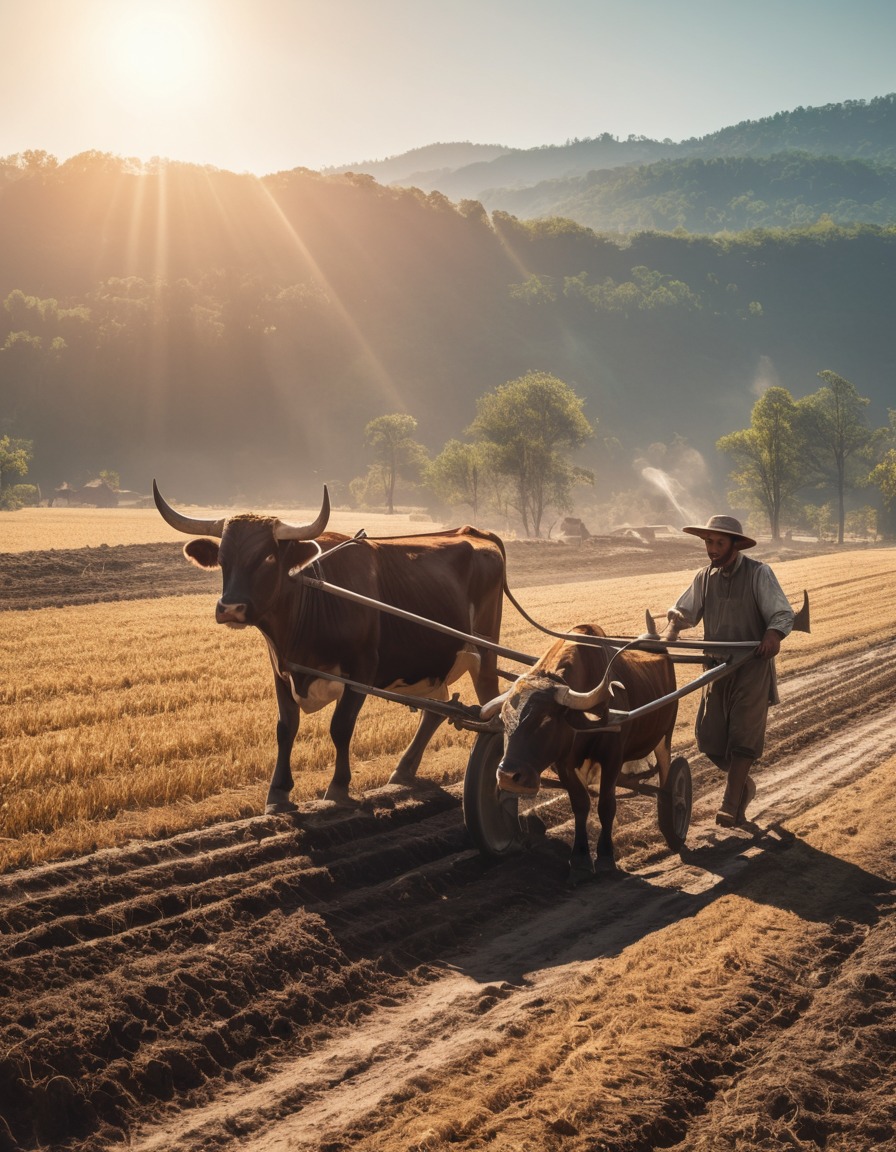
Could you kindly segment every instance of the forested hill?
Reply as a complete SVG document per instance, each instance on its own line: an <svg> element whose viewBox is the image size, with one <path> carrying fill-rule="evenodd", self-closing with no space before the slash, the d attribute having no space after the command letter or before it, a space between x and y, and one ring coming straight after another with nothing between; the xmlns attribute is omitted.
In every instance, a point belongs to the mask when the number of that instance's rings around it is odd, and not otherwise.
<svg viewBox="0 0 896 1152"><path fill-rule="evenodd" d="M838 224L867 223L886 225L896 220L896 165L791 152L766 158L730 157L663 161L649 165L624 167L540 184L522 190L502 189L483 194L482 202L489 210L502 209L524 218L564 216L597 230L625 233L647 230L670 231L677 229L698 233L738 232L754 228L791 228L809 225L826 216Z"/></svg>
<svg viewBox="0 0 896 1152"><path fill-rule="evenodd" d="M418 436L433 452L471 424L478 396L532 369L554 373L581 394L599 434L582 461L607 489L629 483L623 455L610 467L599 446L610 436L631 448L682 435L709 457L717 436L748 423L757 383L774 379L801 396L818 388L817 371L832 368L873 400L872 422L884 424L896 374L892 306L896 285L896 229L821 225L794 232L751 232L730 239L642 233L623 241L560 220L530 225L469 200L456 206L442 195L382 186L366 176L325 176L300 169L262 179L173 163L146 168L103 154L86 154L59 165L39 153L18 161L0 191L0 433L34 440L33 478L46 487L115 469L125 487L146 491L154 473L174 499L312 499L324 479L339 487L364 470L363 425L377 415L405 410L419 420Z"/></svg>
<svg viewBox="0 0 896 1152"><path fill-rule="evenodd" d="M455 198L478 196L487 189L525 186L549 179L631 164L651 163L666 158L766 157L785 151L896 164L896 93L879 97L778 112L771 116L726 127L702 137L693 137L678 142L633 135L623 140L606 131L590 138L570 140L563 144L520 149L462 143L431 145L380 161L360 161L328 170L332 172L352 171L374 175L379 182L414 183L425 190L439 189Z"/></svg>

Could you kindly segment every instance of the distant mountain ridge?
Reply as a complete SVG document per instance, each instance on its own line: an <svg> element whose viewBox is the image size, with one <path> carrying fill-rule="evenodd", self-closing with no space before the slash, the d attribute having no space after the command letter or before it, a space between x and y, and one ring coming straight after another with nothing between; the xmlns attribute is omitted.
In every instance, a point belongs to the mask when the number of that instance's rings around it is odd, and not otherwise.
<svg viewBox="0 0 896 1152"><path fill-rule="evenodd" d="M619 231L675 227L712 232L759 226L789 227L828 213L839 221L886 223L892 218L889 167L896 167L896 93L870 99L796 109L726 127L703 137L678 142L633 136L621 141L607 132L597 137L528 149L472 144L435 144L383 161L354 164L327 171L364 171L383 183L441 192L451 200L478 199L490 210L509 211L526 219L563 215L589 227ZM738 175L746 182L739 188L726 188L727 199L713 203L713 191L699 184L702 175L712 184L720 174L711 161L766 160L779 156L778 169L790 173L792 187L768 200L749 183L752 179L764 184L773 177L772 168L729 166L726 177ZM709 201L697 209L681 202L670 212L667 190L658 191L659 204L649 204L648 184L674 181L674 161L682 164L677 179L699 182L691 191L697 201ZM813 201L811 183L818 176L817 158L855 161L865 167L842 168L835 178L829 170L825 178L834 185L827 195ZM617 201L638 190L641 203L625 212ZM640 168L648 171L636 180L628 174L611 179L607 173ZM807 189L804 207L794 203L801 180ZM804 174L795 176L794 152L803 155ZM702 172L688 161L704 161Z"/></svg>
<svg viewBox="0 0 896 1152"><path fill-rule="evenodd" d="M407 185L417 173L423 178L435 172L449 174L457 169L481 162L488 162L512 150L500 145L476 144L468 142L437 143L413 149L399 155L379 160L356 162L339 166L328 167L321 170L324 175L335 175L351 172L369 174L383 184Z"/></svg>

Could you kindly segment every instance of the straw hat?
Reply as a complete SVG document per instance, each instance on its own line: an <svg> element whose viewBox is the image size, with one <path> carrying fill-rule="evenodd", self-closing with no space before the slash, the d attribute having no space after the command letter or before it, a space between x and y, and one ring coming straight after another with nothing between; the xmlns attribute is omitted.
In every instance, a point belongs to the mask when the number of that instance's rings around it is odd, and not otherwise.
<svg viewBox="0 0 896 1152"><path fill-rule="evenodd" d="M705 540L708 534L724 534L732 536L741 551L755 546L756 541L745 534L739 521L733 517L725 515L716 515L711 517L704 526L687 526L682 528L683 532L695 535Z"/></svg>

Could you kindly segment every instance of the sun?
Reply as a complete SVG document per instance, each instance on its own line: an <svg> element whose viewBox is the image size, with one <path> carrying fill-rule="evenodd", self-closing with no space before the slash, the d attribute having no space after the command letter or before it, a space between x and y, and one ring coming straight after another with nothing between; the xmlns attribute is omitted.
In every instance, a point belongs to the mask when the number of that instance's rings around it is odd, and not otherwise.
<svg viewBox="0 0 896 1152"><path fill-rule="evenodd" d="M208 52L201 28L182 5L147 4L136 6L122 6L119 19L106 30L106 47L109 54L109 62L120 95L129 95L138 102L176 102L197 94L208 80Z"/></svg>

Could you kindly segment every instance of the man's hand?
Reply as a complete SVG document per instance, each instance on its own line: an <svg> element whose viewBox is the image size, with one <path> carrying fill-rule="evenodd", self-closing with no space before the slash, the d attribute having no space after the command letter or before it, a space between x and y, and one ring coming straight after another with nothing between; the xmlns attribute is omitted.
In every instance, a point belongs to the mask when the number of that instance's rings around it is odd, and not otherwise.
<svg viewBox="0 0 896 1152"><path fill-rule="evenodd" d="M673 642L678 639L679 634L683 626L683 618L671 609L667 615L668 622L662 633L661 638L666 641Z"/></svg>
<svg viewBox="0 0 896 1152"><path fill-rule="evenodd" d="M782 638L782 634L773 629L768 629L765 633L763 638L756 650L756 656L762 659L771 659L779 653Z"/></svg>

